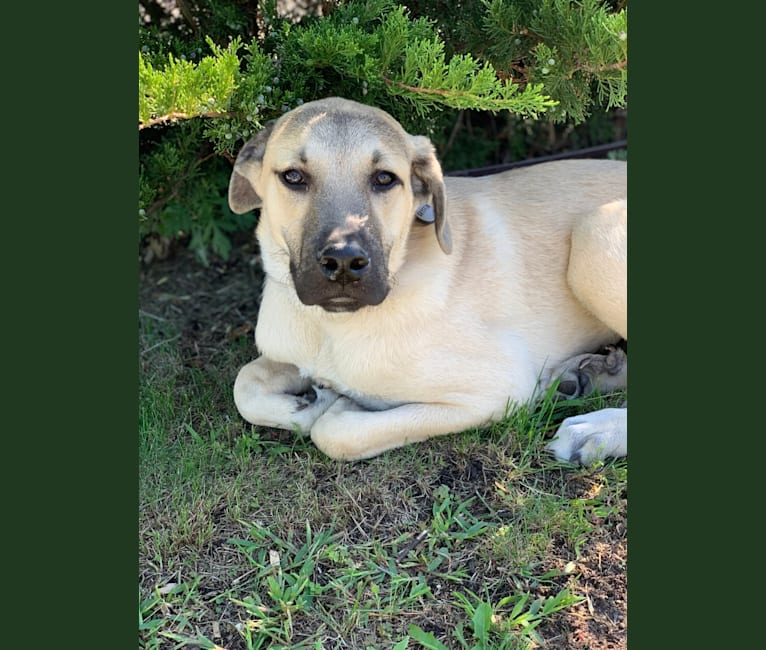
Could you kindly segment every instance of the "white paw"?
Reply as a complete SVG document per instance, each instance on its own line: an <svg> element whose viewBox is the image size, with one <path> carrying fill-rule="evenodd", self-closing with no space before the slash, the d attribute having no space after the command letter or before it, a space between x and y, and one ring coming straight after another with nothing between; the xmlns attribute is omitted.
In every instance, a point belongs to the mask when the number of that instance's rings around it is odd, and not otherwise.
<svg viewBox="0 0 766 650"><path fill-rule="evenodd" d="M303 436L308 436L312 427L318 418L322 416L340 397L334 390L316 385L312 385L312 391L304 395L295 397L298 401L298 405L292 415L292 429L297 433Z"/></svg>
<svg viewBox="0 0 766 650"><path fill-rule="evenodd" d="M234 391L234 402L242 417L253 424L295 431L300 434L306 436L315 422L339 397L332 389L313 387L313 391L298 395L287 393L276 393L268 392L258 383L237 380Z"/></svg>
<svg viewBox="0 0 766 650"><path fill-rule="evenodd" d="M317 448L330 458L341 460L357 460L368 456L363 424L360 418L366 412L359 404L345 396L341 396L317 420L311 429L311 438Z"/></svg>
<svg viewBox="0 0 766 650"><path fill-rule="evenodd" d="M622 457L627 455L627 408L607 408L593 412L566 418L561 424L555 437L546 447L559 461L586 464L609 457Z"/></svg>

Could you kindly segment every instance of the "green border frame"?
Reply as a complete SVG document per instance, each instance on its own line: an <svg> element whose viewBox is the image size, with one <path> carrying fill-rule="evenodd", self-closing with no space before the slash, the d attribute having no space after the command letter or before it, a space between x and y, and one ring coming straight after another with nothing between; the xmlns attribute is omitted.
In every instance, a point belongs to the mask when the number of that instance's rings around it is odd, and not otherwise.
<svg viewBox="0 0 766 650"><path fill-rule="evenodd" d="M135 110L137 37L134 5L55 5L32 12L27 5L8 5L5 12L5 171L4 291L2 333L8 355L4 471L6 556L14 602L6 608L6 641L50 645L66 639L85 647L123 646L136 640L137 512L137 237L135 220L137 165ZM743 280L762 277L759 199L750 199L746 189L760 189L758 165L738 166L747 146L758 158L760 125L757 99L725 97L752 85L761 55L753 51L760 21L737 20L730 25L703 5L634 3L630 17L631 91L629 175L631 206L629 277L632 339L630 437L631 500L629 506L629 647L737 647L738 614L720 621L722 607L749 609L747 597L728 575L749 556L757 564L756 536L732 528L732 504L758 491L741 491L747 475L757 478L759 415L748 405L760 383L744 381L728 359L757 356L757 294L738 297L730 292ZM728 266L740 277L725 277Z"/></svg>
<svg viewBox="0 0 766 650"><path fill-rule="evenodd" d="M4 405L8 420L3 426L4 528L7 589L5 646L131 647L136 642L137 558L137 231L136 226L137 148L136 113L136 5L55 4L7 6L4 12L4 170L3 295L2 338L6 355Z"/></svg>

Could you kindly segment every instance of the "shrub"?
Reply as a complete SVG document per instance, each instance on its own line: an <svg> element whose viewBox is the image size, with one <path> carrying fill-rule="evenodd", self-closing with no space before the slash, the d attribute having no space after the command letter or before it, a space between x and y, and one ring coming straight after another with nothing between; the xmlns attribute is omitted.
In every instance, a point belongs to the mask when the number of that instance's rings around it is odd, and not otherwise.
<svg viewBox="0 0 766 650"><path fill-rule="evenodd" d="M562 133L574 143L590 140L596 130L612 133L608 111L626 107L627 53L627 10L625 4L593 0L423 0L400 5L393 0L305 1L282 0L282 8L273 0L257 3L244 0L142 0L139 4L139 226L142 236L167 241L182 238L206 261L209 251L226 258L232 232L253 227L254 215L235 216L227 207L226 190L232 161L239 147L268 121L307 101L334 94L379 106L397 118L408 131L431 136L448 168L471 167L502 159L518 159L535 152L534 142L546 139L550 146Z"/></svg>

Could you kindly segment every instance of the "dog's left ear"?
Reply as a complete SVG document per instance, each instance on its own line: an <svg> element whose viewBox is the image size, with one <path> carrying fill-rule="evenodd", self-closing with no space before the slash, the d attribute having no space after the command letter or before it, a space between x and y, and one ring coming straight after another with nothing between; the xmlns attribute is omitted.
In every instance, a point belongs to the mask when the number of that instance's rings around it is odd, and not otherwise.
<svg viewBox="0 0 766 650"><path fill-rule="evenodd" d="M267 143L273 129L274 123L273 121L266 124L262 130L242 147L236 159L230 179L228 197L230 209L237 214L243 214L255 208L261 207L262 201L255 188L254 182L260 173Z"/></svg>
<svg viewBox="0 0 766 650"><path fill-rule="evenodd" d="M437 241L444 252L450 255L452 248L451 232L447 217L447 201L441 166L438 160L433 146L430 140L424 136L411 136L415 149L412 165L412 186L415 194L416 202L422 205L430 202L433 208Z"/></svg>

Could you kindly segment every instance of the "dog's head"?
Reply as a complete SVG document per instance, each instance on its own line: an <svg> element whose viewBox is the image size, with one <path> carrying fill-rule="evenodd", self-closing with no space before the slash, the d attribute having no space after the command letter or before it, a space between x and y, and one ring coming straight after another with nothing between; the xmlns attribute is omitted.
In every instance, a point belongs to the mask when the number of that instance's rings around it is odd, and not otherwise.
<svg viewBox="0 0 766 650"><path fill-rule="evenodd" d="M432 205L437 241L445 253L451 252L451 236L446 214L446 200L441 168L429 139L410 135L391 116L379 109L340 98L329 98L302 105L268 125L241 149L235 163L229 186L230 209L240 214L260 206L261 214L257 232L267 273L279 281L292 281L300 301L307 305L318 305L331 312L352 311L382 302L390 290L390 279L404 262L408 237L417 214L429 214Z"/></svg>

